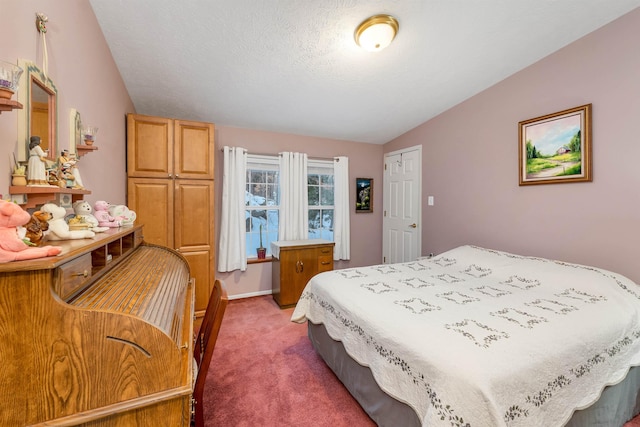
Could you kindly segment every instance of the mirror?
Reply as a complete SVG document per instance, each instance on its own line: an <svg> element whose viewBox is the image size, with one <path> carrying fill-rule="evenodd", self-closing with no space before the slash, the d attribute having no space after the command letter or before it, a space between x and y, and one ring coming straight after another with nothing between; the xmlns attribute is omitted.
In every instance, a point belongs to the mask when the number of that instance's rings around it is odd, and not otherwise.
<svg viewBox="0 0 640 427"><path fill-rule="evenodd" d="M29 140L32 135L40 136L42 149L48 152L48 159L55 160L57 156L57 90L52 80L44 74L38 66L28 61L20 60L18 65L26 71L22 75L19 88L18 101L23 104L23 109L18 111L18 144L23 146L17 149L19 161L28 161L28 150Z"/></svg>

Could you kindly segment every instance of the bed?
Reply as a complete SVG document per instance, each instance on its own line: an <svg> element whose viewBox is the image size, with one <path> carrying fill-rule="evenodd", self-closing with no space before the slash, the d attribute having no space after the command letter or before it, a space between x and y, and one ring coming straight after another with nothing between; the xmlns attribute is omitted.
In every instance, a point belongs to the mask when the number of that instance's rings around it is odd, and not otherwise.
<svg viewBox="0 0 640 427"><path fill-rule="evenodd" d="M290 320L297 322L308 321L309 337L318 352L377 424L381 426L596 426L620 426L640 411L640 341L640 286L620 275L598 268L514 254L472 246L461 246L432 258L405 263L338 270L315 275L306 286Z"/></svg>

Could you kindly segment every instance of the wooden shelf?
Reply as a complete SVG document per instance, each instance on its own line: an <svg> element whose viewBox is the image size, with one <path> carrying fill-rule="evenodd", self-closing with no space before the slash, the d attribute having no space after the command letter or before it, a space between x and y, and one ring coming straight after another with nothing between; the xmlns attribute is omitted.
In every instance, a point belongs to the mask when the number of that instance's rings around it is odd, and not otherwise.
<svg viewBox="0 0 640 427"><path fill-rule="evenodd" d="M93 151L99 150L97 146L81 145L76 145L76 150L78 157L82 157L84 155Z"/></svg>
<svg viewBox="0 0 640 427"><path fill-rule="evenodd" d="M25 204L20 205L27 209L32 208L55 200L57 194L70 194L72 197L72 201L81 200L84 195L91 194L91 191L83 189L78 189L62 188L53 186L49 187L21 186L10 186L9 190L9 194L14 195L27 195L27 200Z"/></svg>
<svg viewBox="0 0 640 427"><path fill-rule="evenodd" d="M4 111L11 111L14 109L22 109L23 105L17 101L9 99L1 98L0 99L0 114Z"/></svg>

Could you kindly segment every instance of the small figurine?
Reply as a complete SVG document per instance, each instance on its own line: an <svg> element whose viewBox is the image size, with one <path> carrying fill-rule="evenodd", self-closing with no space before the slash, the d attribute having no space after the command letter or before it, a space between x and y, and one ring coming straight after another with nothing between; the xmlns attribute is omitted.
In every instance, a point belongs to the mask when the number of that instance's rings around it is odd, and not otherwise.
<svg viewBox="0 0 640 427"><path fill-rule="evenodd" d="M41 139L39 136L33 136L30 138L29 149L29 157L27 171L27 186L44 186L48 187L50 186L47 180L46 173L46 152L40 147Z"/></svg>
<svg viewBox="0 0 640 427"><path fill-rule="evenodd" d="M76 218L80 218L89 225L89 229L97 233L106 231L109 227L100 227L98 219L93 215L93 210L90 204L86 201L82 200L79 200L73 203L73 208Z"/></svg>
<svg viewBox="0 0 640 427"><path fill-rule="evenodd" d="M117 220L120 220L122 226L128 226L133 225L136 219L136 213L128 208L126 205L109 205L108 209L109 215L113 217Z"/></svg>
<svg viewBox="0 0 640 427"><path fill-rule="evenodd" d="M110 204L105 201L97 201L94 205L94 215L98 220L99 226L114 228L120 227L122 224L122 220L117 219L109 214L109 208Z"/></svg>
<svg viewBox="0 0 640 427"><path fill-rule="evenodd" d="M42 206L40 210L44 212L48 212L53 216L49 221L49 229L46 234L47 238L50 240L66 240L87 238L91 238L95 236L95 232L88 230L70 230L69 226L64 218L66 213L65 208L56 205L52 203L47 203Z"/></svg>
<svg viewBox="0 0 640 427"><path fill-rule="evenodd" d="M75 156L70 154L68 150L64 149L58 159L59 176L67 181L67 188L84 189L79 170L77 167L78 160Z"/></svg>
<svg viewBox="0 0 640 427"><path fill-rule="evenodd" d="M45 232L48 230L49 226L48 222L51 218L51 214L47 212L35 211L31 216L31 218L28 223L24 227L26 228L26 232L25 237L29 239L30 243L36 246L40 246L44 242Z"/></svg>
<svg viewBox="0 0 640 427"><path fill-rule="evenodd" d="M12 202L0 200L0 263L22 260L40 258L58 255L63 249L58 246L30 247L18 236L17 227L26 224L31 217L28 212L24 210L18 205Z"/></svg>

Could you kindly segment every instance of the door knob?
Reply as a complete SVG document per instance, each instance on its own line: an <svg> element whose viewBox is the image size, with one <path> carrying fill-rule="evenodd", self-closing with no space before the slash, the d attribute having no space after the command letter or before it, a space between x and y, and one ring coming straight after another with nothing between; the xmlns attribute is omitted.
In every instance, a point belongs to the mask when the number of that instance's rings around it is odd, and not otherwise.
<svg viewBox="0 0 640 427"><path fill-rule="evenodd" d="M412 228L417 228L417 224L415 223L412 224L408 226Z"/></svg>

